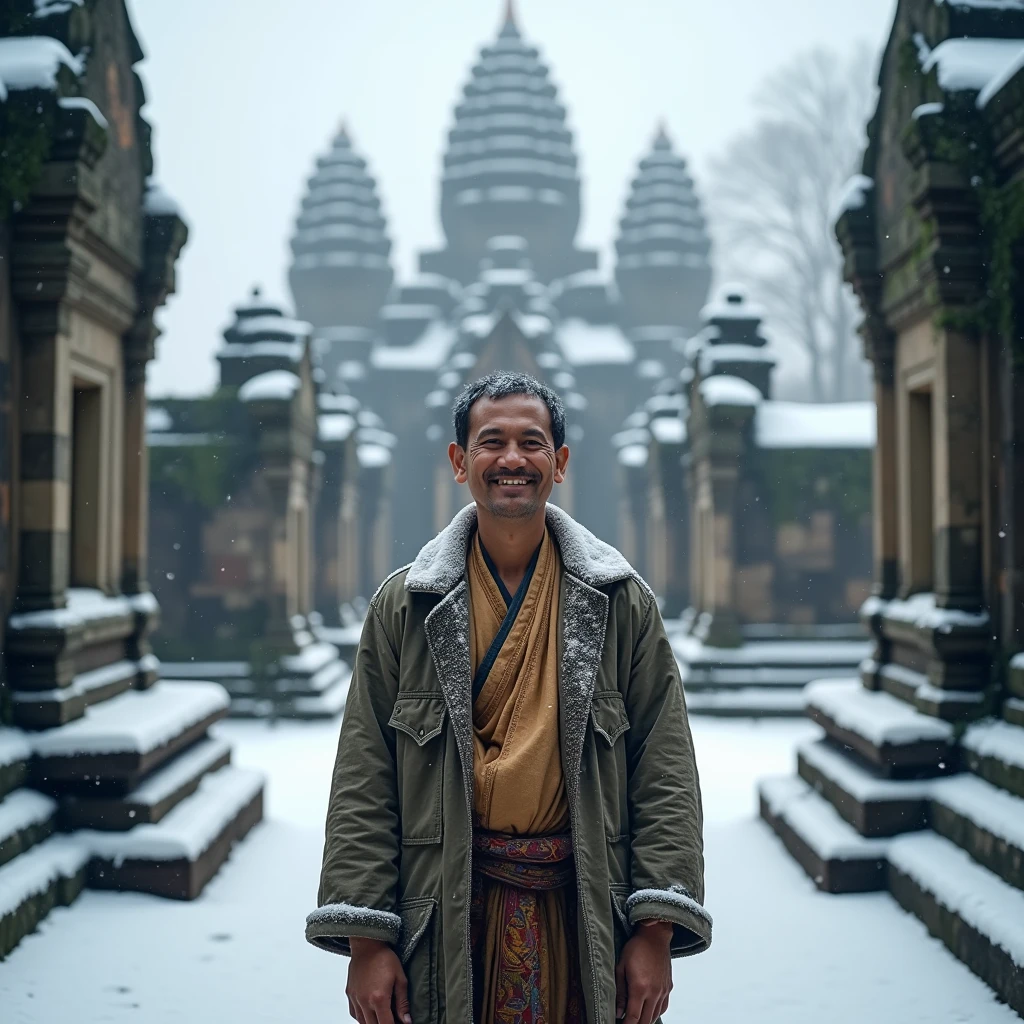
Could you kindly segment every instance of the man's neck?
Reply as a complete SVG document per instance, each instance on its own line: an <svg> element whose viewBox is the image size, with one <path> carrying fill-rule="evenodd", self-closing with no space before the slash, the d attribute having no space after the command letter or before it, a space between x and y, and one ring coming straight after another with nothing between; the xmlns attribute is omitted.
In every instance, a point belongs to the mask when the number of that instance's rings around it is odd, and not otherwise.
<svg viewBox="0 0 1024 1024"><path fill-rule="evenodd" d="M503 519L492 516L478 505L478 529L481 543L486 550L508 591L514 595L523 579L534 553L542 541L546 527L545 511L543 507L535 516L528 519Z"/></svg>

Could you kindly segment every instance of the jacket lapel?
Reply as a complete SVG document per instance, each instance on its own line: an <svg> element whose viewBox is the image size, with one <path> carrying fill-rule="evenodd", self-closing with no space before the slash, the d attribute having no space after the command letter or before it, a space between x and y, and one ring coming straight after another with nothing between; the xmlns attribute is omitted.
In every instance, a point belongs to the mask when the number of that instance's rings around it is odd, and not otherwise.
<svg viewBox="0 0 1024 1024"><path fill-rule="evenodd" d="M435 669L448 711L461 761L463 779L468 805L472 806L473 784L472 712L471 703L471 664L470 655L468 586L463 578L426 616L424 626Z"/></svg>
<svg viewBox="0 0 1024 1024"><path fill-rule="evenodd" d="M570 801L576 802L579 792L582 751L597 676L604 650L609 601L607 595L567 573L563 575L564 600L559 657L563 749L562 754L566 786Z"/></svg>

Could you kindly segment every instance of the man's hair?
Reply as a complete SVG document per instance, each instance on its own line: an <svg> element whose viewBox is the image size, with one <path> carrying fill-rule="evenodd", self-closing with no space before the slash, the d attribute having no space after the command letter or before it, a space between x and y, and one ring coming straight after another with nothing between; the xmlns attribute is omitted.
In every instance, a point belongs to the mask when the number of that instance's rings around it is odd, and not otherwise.
<svg viewBox="0 0 1024 1024"><path fill-rule="evenodd" d="M544 403L550 413L552 438L556 449L563 447L565 436L565 411L560 397L549 386L524 373L499 372L490 374L464 387L454 402L452 412L456 443L465 450L468 444L470 410L478 399L485 397L495 400L521 394L535 397Z"/></svg>

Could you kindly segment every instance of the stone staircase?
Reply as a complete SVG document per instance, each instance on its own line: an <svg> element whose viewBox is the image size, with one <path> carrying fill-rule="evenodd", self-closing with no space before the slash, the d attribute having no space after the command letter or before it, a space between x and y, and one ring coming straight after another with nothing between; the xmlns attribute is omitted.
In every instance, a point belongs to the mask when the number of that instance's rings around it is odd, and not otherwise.
<svg viewBox="0 0 1024 1024"><path fill-rule="evenodd" d="M915 915L1018 1013L1024 1015L1024 732L1018 705L1023 672L1014 671L1013 694L999 709L1001 717L969 718L964 712L978 702L955 701L963 716L948 722L936 714L953 706L929 693L927 681L908 693L909 674L899 673L898 685L872 690L856 680L818 682L808 689L808 714L824 728L824 737L799 748L797 777L766 779L760 787L761 813L819 888L831 893L888 890L905 909ZM874 682L879 674L869 665L865 682Z"/></svg>
<svg viewBox="0 0 1024 1024"><path fill-rule="evenodd" d="M801 717L805 710L805 687L816 679L849 677L870 651L870 643L855 633L837 632L836 636L786 636L781 633L771 640L766 633L758 631L744 636L744 644L735 648L718 648L706 645L693 635L673 634L671 638L680 667L690 713L722 717Z"/></svg>
<svg viewBox="0 0 1024 1024"><path fill-rule="evenodd" d="M144 643L157 609L150 595L126 598L71 592L67 608L11 616L5 651L13 727L0 729L0 959L55 906L70 904L84 887L127 889L181 899L194 899L228 856L231 849L262 817L262 776L232 767L230 747L207 732L228 710L229 696L219 684L202 681L159 681L159 664Z"/></svg>

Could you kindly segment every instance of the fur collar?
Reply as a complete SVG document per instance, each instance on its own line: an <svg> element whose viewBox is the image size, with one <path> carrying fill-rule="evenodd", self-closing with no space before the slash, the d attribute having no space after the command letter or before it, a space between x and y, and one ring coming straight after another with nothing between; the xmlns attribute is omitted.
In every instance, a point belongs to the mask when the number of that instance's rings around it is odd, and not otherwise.
<svg viewBox="0 0 1024 1024"><path fill-rule="evenodd" d="M636 572L616 549L602 541L556 506L548 504L546 508L547 524L559 545L564 571L592 587L601 587L629 577L642 582ZM453 590L465 575L468 544L476 524L477 514L475 503L462 509L445 529L423 547L409 569L405 582L406 589L444 595Z"/></svg>

